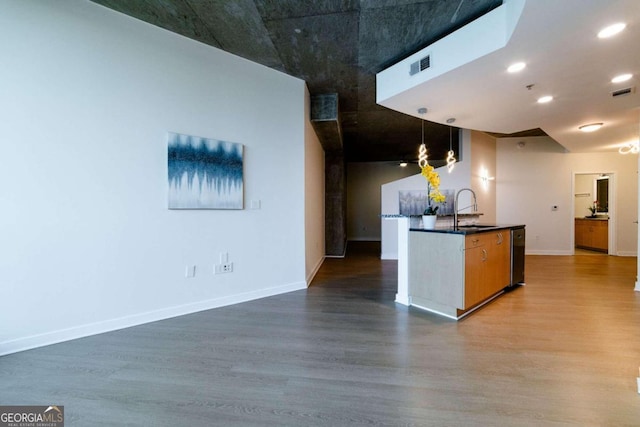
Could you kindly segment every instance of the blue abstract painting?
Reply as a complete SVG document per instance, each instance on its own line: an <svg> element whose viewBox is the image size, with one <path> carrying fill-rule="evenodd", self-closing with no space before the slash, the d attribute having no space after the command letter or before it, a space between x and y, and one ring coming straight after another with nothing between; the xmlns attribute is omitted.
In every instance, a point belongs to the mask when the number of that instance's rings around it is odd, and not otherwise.
<svg viewBox="0 0 640 427"><path fill-rule="evenodd" d="M168 209L243 209L243 145L236 143L175 133L168 133Z"/></svg>

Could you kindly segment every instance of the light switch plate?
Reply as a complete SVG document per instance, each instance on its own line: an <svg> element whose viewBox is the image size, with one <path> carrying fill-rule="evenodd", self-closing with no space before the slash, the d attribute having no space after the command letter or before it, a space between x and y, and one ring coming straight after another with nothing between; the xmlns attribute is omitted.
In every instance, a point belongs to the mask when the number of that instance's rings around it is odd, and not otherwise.
<svg viewBox="0 0 640 427"><path fill-rule="evenodd" d="M194 265L187 265L185 268L185 278L194 278L195 276L196 270L196 266Z"/></svg>

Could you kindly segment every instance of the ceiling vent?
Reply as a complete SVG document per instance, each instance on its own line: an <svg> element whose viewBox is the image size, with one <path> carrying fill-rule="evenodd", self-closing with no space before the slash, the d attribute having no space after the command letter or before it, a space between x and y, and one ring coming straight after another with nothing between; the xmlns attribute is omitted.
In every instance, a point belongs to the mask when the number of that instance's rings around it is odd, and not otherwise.
<svg viewBox="0 0 640 427"><path fill-rule="evenodd" d="M635 87L630 87L626 88L618 90L612 92L612 97L624 96L625 95L631 94L635 92Z"/></svg>
<svg viewBox="0 0 640 427"><path fill-rule="evenodd" d="M410 75L414 75L425 70L430 68L431 64L430 57L430 55L428 55L418 61L415 62L410 65Z"/></svg>

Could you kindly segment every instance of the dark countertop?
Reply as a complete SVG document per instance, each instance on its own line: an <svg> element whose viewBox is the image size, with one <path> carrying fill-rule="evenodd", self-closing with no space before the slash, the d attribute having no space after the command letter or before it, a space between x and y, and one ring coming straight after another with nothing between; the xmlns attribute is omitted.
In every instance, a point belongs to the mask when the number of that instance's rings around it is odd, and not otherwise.
<svg viewBox="0 0 640 427"><path fill-rule="evenodd" d="M594 217L586 216L584 217L577 217L574 219L582 219L598 221L607 220L610 218L607 216L598 216Z"/></svg>
<svg viewBox="0 0 640 427"><path fill-rule="evenodd" d="M507 225L485 224L476 224L471 226L459 226L458 230L454 230L453 227L431 229L415 228L410 228L409 231L418 232L436 233L457 234L467 235L472 234L502 230L509 230L526 227L522 224L518 225Z"/></svg>
<svg viewBox="0 0 640 427"><path fill-rule="evenodd" d="M381 214L380 217L385 219L402 218L420 218L423 216L422 214L418 215L391 214L390 214ZM458 218L469 217L474 217L484 215L483 213L462 213L458 214ZM443 215L437 214L438 218L446 218L448 217L453 218L454 216L453 214L449 214Z"/></svg>

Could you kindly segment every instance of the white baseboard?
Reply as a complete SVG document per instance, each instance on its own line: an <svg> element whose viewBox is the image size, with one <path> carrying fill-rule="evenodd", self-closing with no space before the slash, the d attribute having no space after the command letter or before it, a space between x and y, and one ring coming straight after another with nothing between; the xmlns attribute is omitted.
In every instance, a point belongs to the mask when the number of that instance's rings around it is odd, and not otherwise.
<svg viewBox="0 0 640 427"><path fill-rule="evenodd" d="M248 292L240 294L191 303L173 307L169 307L158 310L98 322L16 339L0 343L0 356L90 336L166 319L179 316L231 305L294 291L306 289L306 282L295 282L290 284Z"/></svg>
<svg viewBox="0 0 640 427"><path fill-rule="evenodd" d="M306 283L307 287L308 287L315 276L322 265L325 259L323 255L314 267L307 277L306 279Z"/></svg>
<svg viewBox="0 0 640 427"><path fill-rule="evenodd" d="M569 256L573 255L572 251L552 250L527 250L525 254L526 255L545 255L564 256Z"/></svg>
<svg viewBox="0 0 640 427"><path fill-rule="evenodd" d="M397 252L393 253L382 253L381 255L381 259L384 260L398 260L398 256Z"/></svg>
<svg viewBox="0 0 640 427"><path fill-rule="evenodd" d="M626 257L635 257L637 256L637 252L635 251L618 251L617 256Z"/></svg>
<svg viewBox="0 0 640 427"><path fill-rule="evenodd" d="M547 255L570 256L575 254L571 251L549 250L528 250L525 255ZM637 256L637 252L629 251L619 251L615 256L628 257L633 257Z"/></svg>
<svg viewBox="0 0 640 427"><path fill-rule="evenodd" d="M636 281L634 291L639 292L640 292L640 283Z"/></svg>

